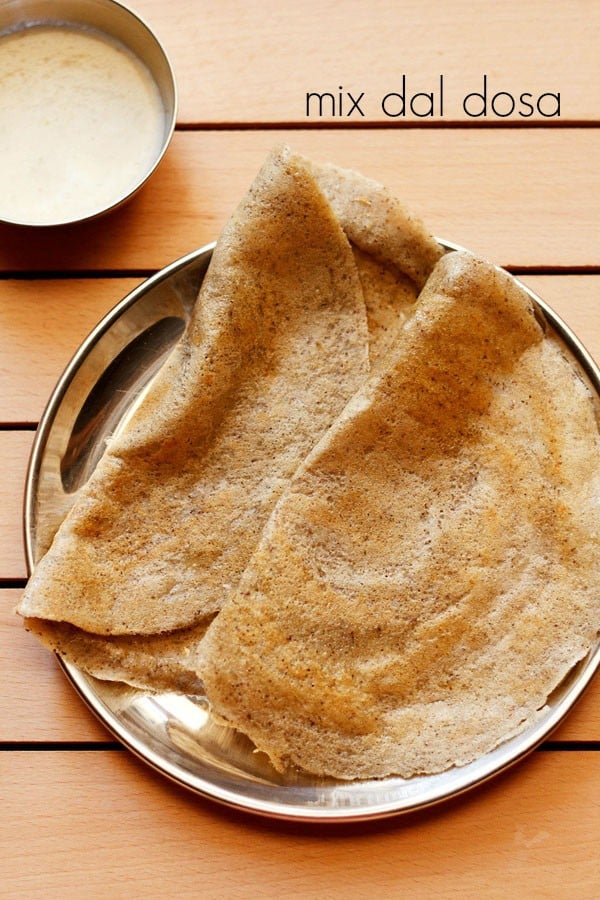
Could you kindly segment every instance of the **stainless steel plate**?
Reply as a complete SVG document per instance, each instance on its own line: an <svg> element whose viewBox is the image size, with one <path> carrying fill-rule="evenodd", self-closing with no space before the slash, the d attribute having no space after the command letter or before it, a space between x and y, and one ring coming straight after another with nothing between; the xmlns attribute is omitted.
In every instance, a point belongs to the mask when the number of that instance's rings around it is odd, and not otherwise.
<svg viewBox="0 0 600 900"><path fill-rule="evenodd" d="M96 715L120 741L158 771L199 794L244 810L284 819L332 821L365 820L423 808L470 789L515 763L539 744L557 726L581 694L600 663L600 641L551 695L546 711L533 727L470 764L437 775L346 783L291 773L279 776L244 737L214 722L206 700L167 693L154 695L124 686L95 680L68 663L61 663L72 684ZM25 502L25 541L29 569L46 549L56 529L103 452L106 441L150 381L185 326L212 253L212 245L192 253L164 269L135 290L109 313L81 346L54 391L37 432L27 478ZM540 314L574 360L596 396L600 396L600 371L572 333L541 299L525 288L537 304ZM452 243L442 242L449 249L458 249Z"/></svg>

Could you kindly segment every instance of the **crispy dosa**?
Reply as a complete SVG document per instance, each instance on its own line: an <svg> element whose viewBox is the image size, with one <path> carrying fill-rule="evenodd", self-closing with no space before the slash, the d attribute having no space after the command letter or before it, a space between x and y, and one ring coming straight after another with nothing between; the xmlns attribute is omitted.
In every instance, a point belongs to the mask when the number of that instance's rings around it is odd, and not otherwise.
<svg viewBox="0 0 600 900"><path fill-rule="evenodd" d="M368 339L364 302L349 243L304 160L286 151L273 153L219 239L186 335L164 366L128 427L112 441L57 535L50 550L36 568L18 610L25 616L68 622L96 634L152 634L184 628L216 613L233 588L253 549L272 506L300 462L363 380L368 366Z"/></svg>
<svg viewBox="0 0 600 900"><path fill-rule="evenodd" d="M417 296L443 252L442 248L428 232L421 220L407 209L383 186L357 172L328 164L320 165L311 163L313 173L352 245L367 308L371 363L376 366L392 345L406 318L410 315Z"/></svg>
<svg viewBox="0 0 600 900"><path fill-rule="evenodd" d="M197 673L199 644L210 623L210 619L202 620L199 624L171 632L149 635L130 635L110 636L93 634L68 623L32 618L27 618L26 627L48 648L56 651L65 660L97 678L108 681L123 682L133 687L154 692L168 691L191 695L203 694L203 685Z"/></svg>
<svg viewBox="0 0 600 900"><path fill-rule="evenodd" d="M600 623L600 510L599 435L590 393L556 341L545 335L525 292L505 273L465 253L452 253L439 262L382 369L364 384L294 477L274 511L233 598L209 628L201 644L199 672L216 715L249 736L279 769L290 764L312 773L350 779L438 772L473 760L534 721L553 689L592 645Z"/></svg>
<svg viewBox="0 0 600 900"><path fill-rule="evenodd" d="M115 440L43 562L37 568L19 608L29 628L50 648L97 677L124 681L139 687L197 692L199 684L194 665L194 648L211 618L227 598L255 546L268 513L295 468L366 374L365 306L371 365L385 353L417 297L417 286L402 269L413 271L444 252L418 221L373 182L340 169L335 188L340 198L345 180L348 197L342 226L352 231L352 217L363 214L363 201L353 208L352 202L362 181L362 196L371 195L371 216L388 221L388 234L380 224L379 260L353 246L353 267L348 246L315 181L315 166L284 149L273 155L220 240L187 335L127 430ZM407 232L402 243L397 232L402 226Z"/></svg>
<svg viewBox="0 0 600 900"><path fill-rule="evenodd" d="M419 290L423 287L435 264L442 254L440 246L430 235L421 220L407 209L381 184L354 171L327 164L320 165L312 164L312 170L317 181L331 205L333 211L352 244L360 250L386 266L390 265L414 282Z"/></svg>

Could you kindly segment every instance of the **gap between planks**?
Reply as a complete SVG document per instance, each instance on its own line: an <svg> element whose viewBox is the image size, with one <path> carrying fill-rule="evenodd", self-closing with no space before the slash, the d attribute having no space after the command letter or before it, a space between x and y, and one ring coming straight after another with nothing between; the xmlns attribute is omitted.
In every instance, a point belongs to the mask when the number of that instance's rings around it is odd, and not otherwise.
<svg viewBox="0 0 600 900"><path fill-rule="evenodd" d="M84 270L8 270L0 271L0 282L12 280L24 281L106 279L138 278L143 279L150 278L162 270L156 269L123 268L117 269L105 269L99 268ZM529 275L569 276L588 275L600 275L600 265L557 266L547 265L513 265L507 264L501 267L514 276Z"/></svg>
<svg viewBox="0 0 600 900"><path fill-rule="evenodd" d="M399 123L393 123L389 121L375 120L338 121L324 118L320 121L301 120L264 122L257 121L241 122L180 122L175 125L175 132L186 132L224 131L229 132L286 130L290 131L319 130L353 131L360 130L384 130L391 131L420 130L520 130L543 129L548 130L568 128L575 129L594 129L600 127L600 120L559 119L551 122L546 120L522 121L480 121L476 122L460 120L410 120Z"/></svg>
<svg viewBox="0 0 600 900"><path fill-rule="evenodd" d="M0 752L25 752L68 751L84 752L109 751L122 751L128 749L118 741L79 741L73 740L71 741L0 741ZM584 741L580 740L566 741L553 741L549 740L534 748L534 752L595 752L600 751L600 741Z"/></svg>

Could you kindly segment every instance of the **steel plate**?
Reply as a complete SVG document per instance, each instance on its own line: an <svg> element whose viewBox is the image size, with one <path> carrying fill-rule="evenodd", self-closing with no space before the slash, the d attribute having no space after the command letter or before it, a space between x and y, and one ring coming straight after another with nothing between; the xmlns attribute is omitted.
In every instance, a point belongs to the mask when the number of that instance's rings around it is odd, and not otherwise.
<svg viewBox="0 0 600 900"><path fill-rule="evenodd" d="M214 721L206 700L169 693L151 694L122 685L96 680L61 660L61 665L78 693L109 730L132 751L165 776L199 794L240 809L277 818L310 821L336 821L365 820L419 809L455 796L479 784L512 765L536 747L559 724L586 687L600 663L600 642L578 663L551 696L544 714L533 726L471 764L435 775L404 779L395 777L350 783L311 777L295 772L279 775L246 738ZM103 319L79 349L54 390L37 431L27 476L24 519L26 552L29 571L47 547L56 528L72 504L78 488L87 480L103 451L109 435L120 425L184 329L214 246L210 244L173 263L134 290ZM600 394L600 371L572 332L541 299L523 286L534 300L544 320L576 362L597 398ZM440 242L449 249L460 249L452 243Z"/></svg>

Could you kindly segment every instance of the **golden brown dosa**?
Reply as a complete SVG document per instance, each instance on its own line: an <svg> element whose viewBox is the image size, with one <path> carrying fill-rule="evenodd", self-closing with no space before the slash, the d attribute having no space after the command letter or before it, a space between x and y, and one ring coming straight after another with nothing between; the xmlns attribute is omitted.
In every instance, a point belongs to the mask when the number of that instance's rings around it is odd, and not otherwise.
<svg viewBox="0 0 600 900"><path fill-rule="evenodd" d="M68 622L97 634L151 634L185 627L215 613L235 586L274 503L301 460L361 383L368 367L368 342L364 302L349 243L304 161L286 151L273 154L220 237L187 333L167 362L127 429L113 440L56 537L50 551L37 566L18 610L25 616Z"/></svg>
<svg viewBox="0 0 600 900"><path fill-rule="evenodd" d="M107 636L90 633L67 623L27 618L26 627L47 647L58 652L63 659L100 679L124 682L134 687L155 692L170 691L191 695L203 693L203 686L197 674L197 658L199 643L210 623L210 618L187 628L164 634Z"/></svg>
<svg viewBox="0 0 600 900"><path fill-rule="evenodd" d="M354 257L360 280L366 308L369 337L369 356L372 369L378 365L394 342L405 321L411 314L418 295L416 285L407 276L400 273L390 264L385 264L354 247Z"/></svg>
<svg viewBox="0 0 600 900"><path fill-rule="evenodd" d="M535 720L551 691L594 642L600 622L600 512L599 433L589 392L555 340L545 337L527 296L508 275L464 253L454 253L439 262L384 367L365 384L305 462L276 507L233 598L210 627L201 645L200 674L215 712L251 738L280 767L291 763L309 772L346 779L436 772L471 761Z"/></svg>
<svg viewBox="0 0 600 900"><path fill-rule="evenodd" d="M366 305L371 362L384 355L417 295L417 287L400 269L417 270L425 257L435 260L444 252L415 217L410 215L379 186L350 172L338 171L336 193L342 197L344 179L349 200L342 225L352 230L352 199L363 182L363 195L370 195L373 218L381 202L379 261L354 246L353 251L362 294L348 252L348 246L314 182L315 167L284 149L273 155L220 240L186 338L126 432L113 443L46 558L37 569L19 608L29 627L47 646L96 676L148 687L196 692L198 685L190 650L235 585L269 511L297 465L364 376L366 364L364 314ZM399 240L399 227L407 229L403 242ZM382 221L390 221L387 236ZM362 214L362 201L353 214Z"/></svg>
<svg viewBox="0 0 600 900"><path fill-rule="evenodd" d="M334 212L352 244L384 265L391 265L399 272L411 279L420 291L443 251L430 235L421 220L405 208L384 186L354 171L341 168L330 164L320 165L312 164L312 170L319 185L328 199Z"/></svg>

